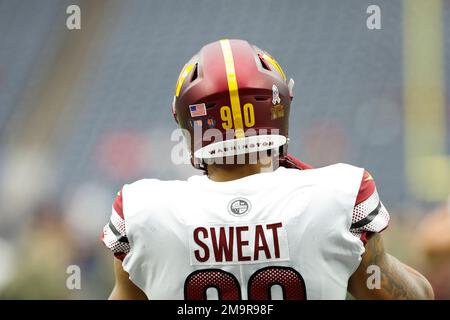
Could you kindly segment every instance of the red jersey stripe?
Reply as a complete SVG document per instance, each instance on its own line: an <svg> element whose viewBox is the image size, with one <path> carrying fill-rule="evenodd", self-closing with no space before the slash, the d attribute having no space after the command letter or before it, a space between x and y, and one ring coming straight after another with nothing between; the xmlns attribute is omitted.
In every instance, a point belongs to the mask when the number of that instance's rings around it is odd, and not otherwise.
<svg viewBox="0 0 450 320"><path fill-rule="evenodd" d="M363 177L361 183L359 191L356 199L355 206L361 203L366 200L375 192L376 188L376 186L374 180L368 171L364 171Z"/></svg>
<svg viewBox="0 0 450 320"><path fill-rule="evenodd" d="M117 196L114 201L113 206L114 209L121 218L124 219L123 211L122 196L122 192L119 192Z"/></svg>

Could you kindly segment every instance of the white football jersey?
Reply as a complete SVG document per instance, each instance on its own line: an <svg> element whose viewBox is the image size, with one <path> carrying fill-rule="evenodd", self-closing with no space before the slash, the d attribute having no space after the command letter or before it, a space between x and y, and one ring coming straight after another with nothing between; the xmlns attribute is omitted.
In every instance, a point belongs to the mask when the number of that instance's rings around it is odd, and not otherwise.
<svg viewBox="0 0 450 320"><path fill-rule="evenodd" d="M286 299L345 299L348 280L359 265L364 248L365 232L379 232L387 226L389 215L379 200L372 177L361 168L343 164L337 164L325 168L305 170L279 168L272 172L257 174L226 182L214 182L206 176L194 176L185 181L162 181L154 179L141 180L129 185L125 185L114 204L110 223L104 227L103 241L123 263L124 270L128 272L132 281L147 294L150 299L247 299L251 300ZM374 184L370 192L357 202L364 181L370 181Z"/></svg>

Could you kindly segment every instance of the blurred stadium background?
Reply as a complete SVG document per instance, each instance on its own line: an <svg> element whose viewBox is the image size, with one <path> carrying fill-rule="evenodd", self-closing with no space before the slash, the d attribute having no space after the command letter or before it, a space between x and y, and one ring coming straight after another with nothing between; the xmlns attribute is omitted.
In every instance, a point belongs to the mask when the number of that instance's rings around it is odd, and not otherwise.
<svg viewBox="0 0 450 320"><path fill-rule="evenodd" d="M25 299L101 299L107 297L112 287L112 256L102 247L99 238L103 225L108 219L113 198L124 183L145 177L166 179L185 178L196 173L189 165L174 166L170 160L171 149L176 143L169 139L175 125L170 110L175 82L184 63L204 44L224 37L245 39L270 52L296 82L290 131L292 153L315 166L346 162L367 168L375 178L383 201L394 219L385 233L387 250L431 277L438 298L450 298L450 219L448 199L450 192L450 0L369 1L361 0L331 1L272 0L222 1L192 0L127 1L0 0L0 298ZM81 7L81 30L67 30L66 7L75 3ZM371 4L380 5L382 30L368 30L366 9ZM70 264L81 267L81 290L66 289L67 268Z"/></svg>

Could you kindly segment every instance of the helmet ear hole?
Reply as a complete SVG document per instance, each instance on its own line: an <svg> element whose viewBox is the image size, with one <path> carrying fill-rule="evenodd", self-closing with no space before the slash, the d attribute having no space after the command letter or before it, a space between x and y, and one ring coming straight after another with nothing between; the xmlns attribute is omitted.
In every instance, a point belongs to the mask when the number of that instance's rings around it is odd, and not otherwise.
<svg viewBox="0 0 450 320"><path fill-rule="evenodd" d="M258 54L259 59L263 68L269 71L271 71L270 67L269 66L262 56L261 54Z"/></svg>
<svg viewBox="0 0 450 320"><path fill-rule="evenodd" d="M198 63L196 63L194 67L194 70L192 72L191 82L192 82L198 78Z"/></svg>

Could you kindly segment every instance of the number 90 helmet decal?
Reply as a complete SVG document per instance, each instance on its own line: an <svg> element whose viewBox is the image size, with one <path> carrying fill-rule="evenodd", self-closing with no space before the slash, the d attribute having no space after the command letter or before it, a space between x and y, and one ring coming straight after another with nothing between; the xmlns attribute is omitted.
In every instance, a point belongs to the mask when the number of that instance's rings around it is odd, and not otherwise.
<svg viewBox="0 0 450 320"><path fill-rule="evenodd" d="M191 161L195 168L204 169L208 159L222 158L274 149L280 149L280 157L284 157L287 152L288 124L290 104L293 97L292 88L294 83L292 79L287 81L284 72L274 58L266 52L242 40L232 40L224 39L206 45L183 67L176 84L172 110L175 119L185 135L191 154Z"/></svg>

